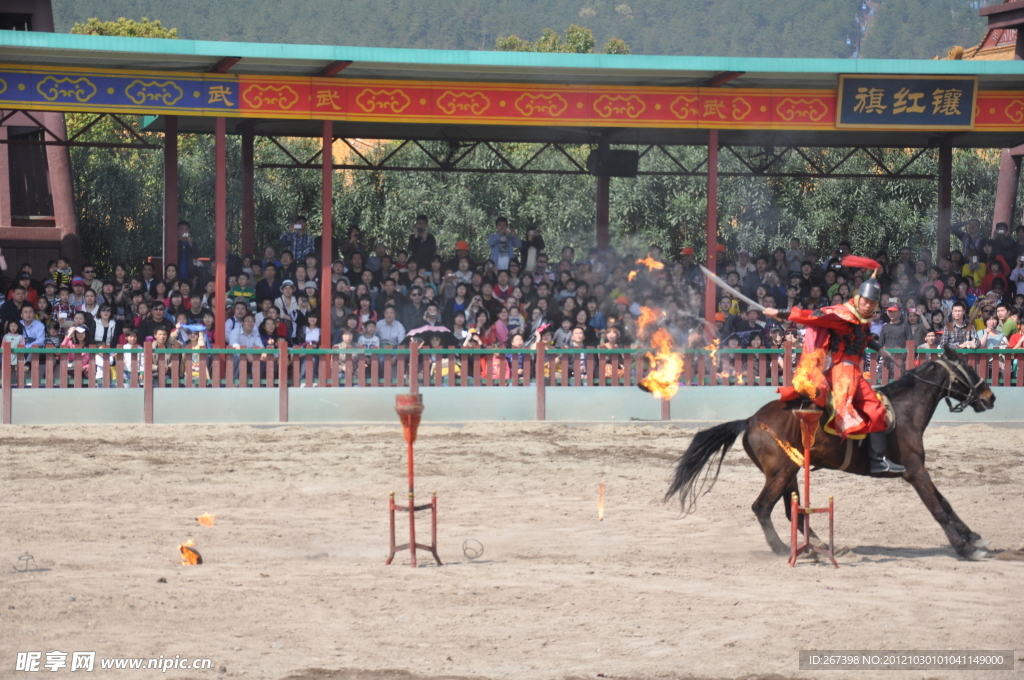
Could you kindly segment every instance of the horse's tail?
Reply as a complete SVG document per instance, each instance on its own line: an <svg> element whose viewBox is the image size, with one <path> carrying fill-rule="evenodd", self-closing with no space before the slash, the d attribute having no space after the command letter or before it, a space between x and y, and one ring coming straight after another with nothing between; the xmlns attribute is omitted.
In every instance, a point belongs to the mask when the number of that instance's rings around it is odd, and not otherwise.
<svg viewBox="0 0 1024 680"><path fill-rule="evenodd" d="M665 497L666 501L678 492L683 514L687 514L693 510L699 496L709 492L717 479L725 455L737 438L748 429L749 420L738 420L719 425L697 433L687 450L678 461L673 481ZM720 456L712 476L712 466L701 476L701 472L716 454Z"/></svg>

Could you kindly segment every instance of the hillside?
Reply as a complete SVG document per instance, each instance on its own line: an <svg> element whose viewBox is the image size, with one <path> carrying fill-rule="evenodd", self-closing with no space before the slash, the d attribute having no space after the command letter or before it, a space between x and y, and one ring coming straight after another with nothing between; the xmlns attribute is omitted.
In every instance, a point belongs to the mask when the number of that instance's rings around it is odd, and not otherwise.
<svg viewBox="0 0 1024 680"><path fill-rule="evenodd" d="M496 38L512 34L535 40L546 26L562 31L572 22L593 29L599 46L612 36L625 40L636 54L710 55L764 57L851 57L860 30L855 21L862 0L506 0L436 0L428 3L412 0L278 0L52 0L58 31L67 32L73 23L92 17L108 20L120 17L161 19L166 25L177 27L181 38L190 39L475 50L493 49ZM929 58L943 53L953 44L972 45L983 34L983 24L977 16L978 0L873 0L874 12L861 54L881 58Z"/></svg>

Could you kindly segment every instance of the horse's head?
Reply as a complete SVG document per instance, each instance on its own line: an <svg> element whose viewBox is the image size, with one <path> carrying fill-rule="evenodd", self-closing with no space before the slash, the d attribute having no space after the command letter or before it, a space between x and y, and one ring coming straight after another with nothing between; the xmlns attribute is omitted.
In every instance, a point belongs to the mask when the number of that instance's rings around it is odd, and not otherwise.
<svg viewBox="0 0 1024 680"><path fill-rule="evenodd" d="M948 372L947 395L947 400L952 399L960 402L955 406L950 405L951 411L960 412L970 405L977 412L982 412L993 408L996 398L994 394L987 384L963 358L952 348L946 347L941 358L935 360Z"/></svg>

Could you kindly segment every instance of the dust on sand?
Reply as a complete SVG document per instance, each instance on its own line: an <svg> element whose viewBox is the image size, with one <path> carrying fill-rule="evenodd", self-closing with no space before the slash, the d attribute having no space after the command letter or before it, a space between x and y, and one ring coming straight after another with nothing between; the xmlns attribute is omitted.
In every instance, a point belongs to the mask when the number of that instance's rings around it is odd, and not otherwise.
<svg viewBox="0 0 1024 680"><path fill-rule="evenodd" d="M169 670L166 678L232 677L315 680L446 678L681 678L796 677L799 649L1014 649L1024 658L1024 563L1011 560L960 561L911 487L900 480L873 480L825 471L815 473L812 494L837 497L837 544L849 548L838 570L808 562L792 569L770 553L750 507L764 479L740 449L727 456L719 482L693 515L681 519L677 503L662 504L674 460L686 447L694 431L653 425L571 427L551 424L476 423L462 427L423 426L416 448L419 498L436 489L440 500L440 552L446 566L409 570L406 553L386 568L388 491L404 492L404 444L398 427L8 427L2 457L0 596L0 667L12 669L16 651L95 651L99 657L206 657L214 671ZM999 550L1024 546L1024 452L1017 430L969 426L928 430L928 464L937 484L963 519ZM183 567L177 546L192 537L204 564ZM485 545L484 557L470 562L459 548L470 537ZM900 678L957 678L955 671L908 672ZM605 476L605 521L596 521L597 489ZM94 677L140 677L148 674L96 669ZM203 511L217 514L215 527L200 526L194 518ZM25 551L34 557L30 571L13 570ZM1007 677L1007 672L972 671L963 678ZM870 677L864 673L822 672L813 677ZM787 535L781 504L774 517L781 535Z"/></svg>

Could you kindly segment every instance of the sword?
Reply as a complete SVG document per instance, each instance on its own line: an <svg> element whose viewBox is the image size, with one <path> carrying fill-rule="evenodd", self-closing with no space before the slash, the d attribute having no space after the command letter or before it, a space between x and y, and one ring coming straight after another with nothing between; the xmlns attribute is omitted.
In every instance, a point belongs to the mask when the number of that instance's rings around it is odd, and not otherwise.
<svg viewBox="0 0 1024 680"><path fill-rule="evenodd" d="M764 311L765 307L738 291L708 269L702 265L698 265L705 276L717 285L747 304L749 308L759 311Z"/></svg>

